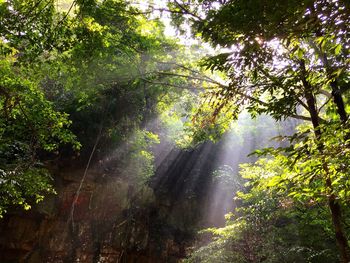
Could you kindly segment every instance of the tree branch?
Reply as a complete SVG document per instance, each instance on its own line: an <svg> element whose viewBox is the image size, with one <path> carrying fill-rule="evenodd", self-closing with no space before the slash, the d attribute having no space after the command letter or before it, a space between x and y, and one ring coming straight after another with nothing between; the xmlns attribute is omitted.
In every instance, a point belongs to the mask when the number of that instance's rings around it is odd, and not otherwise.
<svg viewBox="0 0 350 263"><path fill-rule="evenodd" d="M320 91L319 89L319 93L326 96L328 98L332 98L332 94L325 90L321 89Z"/></svg>
<svg viewBox="0 0 350 263"><path fill-rule="evenodd" d="M200 88L196 88L192 86L183 86L170 83L165 82L153 81L149 80L145 78L139 78L144 81L152 84L168 86L181 89L195 90L197 91L201 90Z"/></svg>
<svg viewBox="0 0 350 263"><path fill-rule="evenodd" d="M187 9L181 4L176 0L174 0L174 2L180 9L184 11L184 13L192 16L195 18L196 18L201 21L203 20L202 18L192 12Z"/></svg>
<svg viewBox="0 0 350 263"><path fill-rule="evenodd" d="M189 79L193 79L197 80L206 81L216 84L221 84L217 82L206 76L200 77L185 75L175 73L165 72L159 72L157 73L161 75L165 75L181 77Z"/></svg>

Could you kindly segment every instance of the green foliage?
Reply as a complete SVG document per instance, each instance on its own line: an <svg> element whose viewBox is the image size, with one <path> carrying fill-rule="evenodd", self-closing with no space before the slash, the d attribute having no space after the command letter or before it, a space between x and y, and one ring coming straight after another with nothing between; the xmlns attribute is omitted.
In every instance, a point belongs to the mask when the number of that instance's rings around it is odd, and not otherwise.
<svg viewBox="0 0 350 263"><path fill-rule="evenodd" d="M41 148L48 151L56 150L59 143L72 143L76 149L81 146L75 141L75 137L67 128L71 123L68 119L66 114L55 111L51 102L46 100L44 94L40 89L39 84L31 80L25 76L21 76L18 72L19 68L15 67L10 57L5 57L1 62L1 74L0 85L3 96L1 100L2 109L1 128L0 133L4 142L9 138L17 140L25 140L33 148ZM26 133L29 129L31 133Z"/></svg>
<svg viewBox="0 0 350 263"><path fill-rule="evenodd" d="M211 242L197 249L186 262L309 262L334 262L336 255L332 236L331 225L328 219L329 212L311 202L300 203L300 199L288 194L288 190L275 183L280 180L280 174L287 174L289 170L283 165L279 159L260 159L256 164L241 164L241 175L246 181L245 185L246 189L236 195L235 202L240 205L231 213L226 216L226 226L222 228L211 228L201 232L206 235L211 234Z"/></svg>
<svg viewBox="0 0 350 263"><path fill-rule="evenodd" d="M20 167L18 164L14 169L10 170L0 170L0 219L7 211L8 207L15 205L22 207L26 210L31 208L32 203L37 203L43 200L44 196L50 193L54 194L55 192L52 186L52 179L49 174L47 170L39 167L33 167L29 169L25 167Z"/></svg>
<svg viewBox="0 0 350 263"><path fill-rule="evenodd" d="M157 135L148 131L142 130L137 130L132 137L127 140L127 146L129 150L126 158L127 166L123 173L128 179L133 181L133 185L141 186L148 182L149 178L154 174L154 157L152 152L151 147L160 142Z"/></svg>
<svg viewBox="0 0 350 263"><path fill-rule="evenodd" d="M214 182L218 183L221 190L229 192L233 189L237 190L240 189L242 184L238 177L236 177L232 168L233 167L227 166L229 165L224 165L218 169L213 172L213 178Z"/></svg>
<svg viewBox="0 0 350 263"><path fill-rule="evenodd" d="M54 193L51 183L51 179L47 171L42 167L38 167L38 160L37 156L40 151L52 152L58 149L59 145L66 144L72 145L75 149L79 149L80 145L75 136L69 129L71 122L68 118L67 114L56 111L52 103L48 101L40 87L39 83L28 76L23 68L15 65L16 59L10 55L1 56L0 67L0 91L1 95L0 100L0 159L1 175L0 190L1 194L0 207L0 216L2 216L11 205L19 205L26 209L30 208L31 200L37 202L42 200L45 193Z"/></svg>
<svg viewBox="0 0 350 263"><path fill-rule="evenodd" d="M40 62L50 57L50 52L54 51L61 52L68 49L72 44L73 35L64 14L57 12L55 8L55 1L51 0L37 1L24 1L13 0L0 2L0 10L1 24L0 29L2 40L6 40L7 44L18 51L18 60L24 63ZM6 50L2 42L1 47L2 51Z"/></svg>
<svg viewBox="0 0 350 263"><path fill-rule="evenodd" d="M337 196L339 202L346 204L348 198L349 186L348 182L349 166L349 140L347 137L349 133L348 124L343 124L339 126L339 123L335 122L332 124L328 124L322 127L322 136L316 140L315 135L305 128L301 128L299 132L288 138L293 144L287 148L280 148L276 150L270 149L267 152L274 155L284 167L288 167L289 173L280 173L278 178L274 176L275 184L286 190L290 191L290 195L307 202L325 202L328 195L333 194ZM331 188L323 178L329 177L332 183ZM321 141L323 148L322 153L318 150Z"/></svg>

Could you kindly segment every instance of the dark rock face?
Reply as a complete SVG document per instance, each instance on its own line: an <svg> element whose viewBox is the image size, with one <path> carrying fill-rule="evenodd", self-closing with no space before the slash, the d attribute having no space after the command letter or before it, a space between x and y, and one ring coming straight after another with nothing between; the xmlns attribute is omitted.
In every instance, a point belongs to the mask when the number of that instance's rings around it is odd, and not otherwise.
<svg viewBox="0 0 350 263"><path fill-rule="evenodd" d="M53 172L55 180L57 195L48 197L29 212L13 211L0 221L0 263L25 262L69 263L74 262L93 263L124 262L151 263L178 262L185 257L187 248L191 243L193 235L196 231L195 225L198 220L197 200L191 195L173 195L181 185L167 184L156 190L149 186L145 185L137 187L126 178L119 177L115 171L109 174L101 168L91 169L87 175L77 199L75 196L84 172L82 169L61 168ZM157 172L158 179L168 172L169 178L163 180L174 180L175 174L162 167L166 171ZM190 178L191 169L184 174L179 175L183 184L182 176ZM72 207L74 202L74 211L72 216ZM198 175L198 170L194 174Z"/></svg>

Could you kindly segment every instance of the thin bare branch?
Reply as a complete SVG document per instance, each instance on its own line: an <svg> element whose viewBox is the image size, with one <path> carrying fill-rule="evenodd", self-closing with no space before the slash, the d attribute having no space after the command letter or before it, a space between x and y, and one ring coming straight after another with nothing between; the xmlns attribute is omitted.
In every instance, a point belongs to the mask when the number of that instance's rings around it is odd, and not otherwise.
<svg viewBox="0 0 350 263"><path fill-rule="evenodd" d="M198 91L203 90L204 90L204 89L193 87L195 86L183 86L179 85L166 82L153 81L143 78L139 78L144 81L152 84L168 86L181 89L194 90Z"/></svg>
<svg viewBox="0 0 350 263"><path fill-rule="evenodd" d="M181 4L176 0L174 0L174 2L180 9L184 11L184 14L187 14L201 21L203 20L202 18L192 12L187 9Z"/></svg>
<svg viewBox="0 0 350 263"><path fill-rule="evenodd" d="M320 91L319 89L319 93L326 96L328 98L332 98L332 94L329 92L325 90L321 89Z"/></svg>
<svg viewBox="0 0 350 263"><path fill-rule="evenodd" d="M306 103L304 103L301 99L297 98L296 99L301 106L308 111L309 111L308 107L307 107Z"/></svg>
<svg viewBox="0 0 350 263"><path fill-rule="evenodd" d="M332 97L328 97L325 103L319 107L318 111L319 113L322 109L324 107L331 101Z"/></svg>
<svg viewBox="0 0 350 263"><path fill-rule="evenodd" d="M210 82L216 84L218 84L223 85L219 83L206 76L200 77L192 76L188 75L184 75L175 73L165 72L159 72L157 73L161 75L165 75L181 77L189 79L193 79L198 80Z"/></svg>

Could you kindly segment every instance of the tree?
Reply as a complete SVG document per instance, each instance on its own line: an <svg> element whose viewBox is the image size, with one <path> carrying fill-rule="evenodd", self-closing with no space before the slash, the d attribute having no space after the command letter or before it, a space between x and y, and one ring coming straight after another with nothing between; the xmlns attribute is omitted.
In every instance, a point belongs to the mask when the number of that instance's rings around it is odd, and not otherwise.
<svg viewBox="0 0 350 263"><path fill-rule="evenodd" d="M186 57L186 62L191 63L189 57L175 40L166 38L163 32L164 27L160 21L156 19L149 21L144 14L124 1L118 0L94 1L71 1L65 10L57 9L55 0L12 1L0 1L1 22L0 29L0 144L1 158L0 189L1 193L0 208L0 216L11 205L21 205L28 209L33 200L41 201L45 193L53 193L51 178L46 168L49 159L60 160L80 156L80 161L85 163L91 157L96 161L103 159L108 152L124 143L128 145L127 150L117 163L129 162L130 157L134 159L134 165L127 168L133 170L136 181L144 183L146 177L151 175L153 170L153 156L148 147L157 141L157 136L150 131L148 123L156 117L161 104L167 104L165 108L169 109L182 94L187 92L182 89L182 85L192 86L192 82L181 77L181 73L190 69L178 62Z"/></svg>
<svg viewBox="0 0 350 263"><path fill-rule="evenodd" d="M1 194L0 207L0 217L12 205L19 205L29 210L31 203L41 201L45 194L54 192L51 184L52 179L40 160L38 156L42 151L52 152L58 149L59 145L67 144L72 145L75 149L79 149L80 145L77 141L75 135L68 129L71 123L66 113L57 111L52 103L47 100L41 86L38 70L53 49L65 46L70 40L62 41L61 31L66 29L66 24L63 16L54 11L54 1L0 1L0 8L1 15L0 66L1 75L0 80L0 145L1 157L0 190ZM61 23L55 23L61 19Z"/></svg>
<svg viewBox="0 0 350 263"><path fill-rule="evenodd" d="M233 107L237 113L245 106L253 115L266 113L278 120L292 117L312 122L305 140L313 145L304 144L304 151L296 144L292 146L297 157L299 153L308 158L318 159L321 166L319 170L307 163L303 163L323 180L323 190L328 199L328 206L330 210L337 243L340 251L342 262L349 262L349 248L342 224L341 198L335 188L343 170L340 166L345 165L343 158L326 158L328 149L329 131L341 130L346 131L349 124L345 95L349 93L349 12L349 4L345 1L240 1L171 1L170 6L174 12L175 22L181 22L185 16L191 21L193 32L214 46L219 46L228 50L204 61L203 64L207 69L223 71L230 85L218 85L216 91L207 95L214 109L208 123L214 120L223 107ZM334 148L347 152L349 147L348 135L342 136ZM333 167L333 163L338 163L337 167Z"/></svg>

